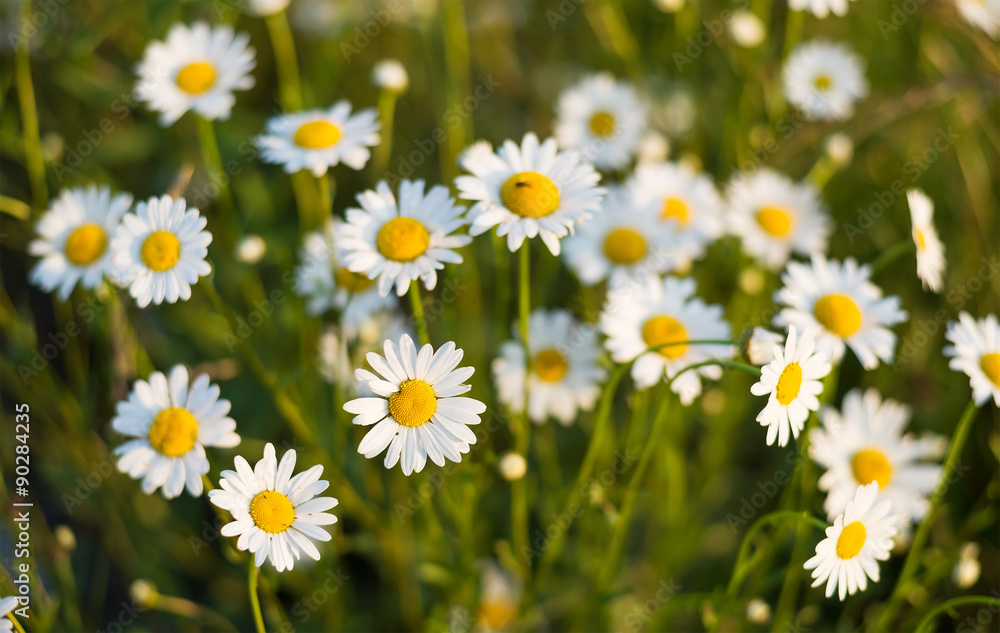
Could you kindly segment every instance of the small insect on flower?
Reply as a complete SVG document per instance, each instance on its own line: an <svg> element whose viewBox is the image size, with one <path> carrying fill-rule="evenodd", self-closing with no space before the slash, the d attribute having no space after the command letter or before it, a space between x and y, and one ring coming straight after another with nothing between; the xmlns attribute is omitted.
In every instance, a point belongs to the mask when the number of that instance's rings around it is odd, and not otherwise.
<svg viewBox="0 0 1000 633"><path fill-rule="evenodd" d="M868 94L869 85L864 75L864 61L843 44L818 40L801 44L791 53L782 70L783 85L786 98L809 118L816 120L846 120L854 114L854 105Z"/></svg>
<svg viewBox="0 0 1000 633"><path fill-rule="evenodd" d="M320 479L324 466L318 465L292 476L296 461L296 450L289 449L278 464L274 447L271 443L266 443L263 458L252 469L242 455L235 458L235 470L223 470L219 489L209 491L209 498L213 504L230 512L235 520L223 526L219 532L226 537L238 536L237 546L240 551L249 551L255 555L255 563L259 568L268 558L278 572L292 569L303 552L314 560L320 560L320 553L312 541L330 541L331 535L320 525L331 525L337 522L337 517L326 512L339 504L337 498L316 496L329 488L329 482Z"/></svg>
<svg viewBox="0 0 1000 633"><path fill-rule="evenodd" d="M640 141L648 126L648 107L635 89L627 83L618 81L609 73L600 73L587 77L564 92L559 98L555 134L561 148L576 150L601 169L620 169L626 167L636 154Z"/></svg>
<svg viewBox="0 0 1000 633"><path fill-rule="evenodd" d="M964 372L969 377L974 399L977 405L983 405L992 395L995 405L1000 406L1000 322L995 314L989 314L983 319L976 320L968 312L961 312L957 322L949 322L945 337L951 344L944 347L943 354L951 359L949 366L952 370Z"/></svg>
<svg viewBox="0 0 1000 633"><path fill-rule="evenodd" d="M923 284L924 289L930 289L934 292L940 292L943 285L943 277L946 266L944 248L933 223L934 204L921 190L915 189L907 190L907 198L912 220L912 235L916 249L917 273Z"/></svg>
<svg viewBox="0 0 1000 633"><path fill-rule="evenodd" d="M351 104L342 99L326 110L318 109L277 116L268 120L264 133L256 139L255 144L262 150L261 157L264 162L283 165L284 172L291 174L307 168L315 177L322 177L330 167L343 163L356 170L363 169L372 154L368 148L378 145L380 124L375 111L370 108L351 114Z"/></svg>

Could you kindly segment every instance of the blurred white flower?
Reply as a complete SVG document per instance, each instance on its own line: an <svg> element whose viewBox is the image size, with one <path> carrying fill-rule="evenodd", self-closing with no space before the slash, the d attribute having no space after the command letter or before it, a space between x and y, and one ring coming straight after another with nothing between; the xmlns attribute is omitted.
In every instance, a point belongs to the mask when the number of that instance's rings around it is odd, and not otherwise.
<svg viewBox="0 0 1000 633"><path fill-rule="evenodd" d="M960 589L965 590L973 586L979 579L981 572L981 565L978 558L980 549L978 544L971 542L967 542L961 546L959 558L953 569L952 576L953 581Z"/></svg>
<svg viewBox="0 0 1000 633"><path fill-rule="evenodd" d="M235 257L240 262L253 265L258 263L262 260L266 253L267 247L266 243L261 236L254 234L249 234L240 239L237 243L235 250Z"/></svg>
<svg viewBox="0 0 1000 633"><path fill-rule="evenodd" d="M995 40L1000 34L1000 0L954 0L958 11L967 23L981 30Z"/></svg>
<svg viewBox="0 0 1000 633"><path fill-rule="evenodd" d="M968 312L960 312L958 322L953 321L948 324L945 336L950 344L945 346L943 350L944 356L952 358L948 365L952 370L964 372L970 379L973 398L980 407L992 397L996 405L1000 407L1000 322L995 314L989 314L983 319L974 319Z"/></svg>
<svg viewBox="0 0 1000 633"><path fill-rule="evenodd" d="M563 92L558 101L555 134L561 148L579 151L584 160L591 162L600 169L611 170L625 168L636 154L640 140L647 131L648 121L648 109L644 101L630 84L616 80L610 73L599 73L585 78Z"/></svg>
<svg viewBox="0 0 1000 633"><path fill-rule="evenodd" d="M775 359L775 346L781 347L785 340L785 336L759 327L755 327L745 333L742 342L742 356L753 365L767 365Z"/></svg>
<svg viewBox="0 0 1000 633"><path fill-rule="evenodd" d="M502 477L508 481L515 481L523 478L527 470L527 464L525 458L519 454L514 452L507 452L498 460L498 469Z"/></svg>
<svg viewBox="0 0 1000 633"><path fill-rule="evenodd" d="M675 13L682 9L685 3L685 0L652 0L654 6L660 10L667 13Z"/></svg>
<svg viewBox="0 0 1000 633"><path fill-rule="evenodd" d="M641 138L637 151L637 159L639 163L655 163L664 161L668 156L670 148L670 144L668 139L660 133L653 131L649 131Z"/></svg>
<svg viewBox="0 0 1000 633"><path fill-rule="evenodd" d="M852 116L855 104L868 94L869 86L864 74L864 61L844 44L818 40L802 43L792 51L782 69L782 80L786 99L805 114L811 120L843 120Z"/></svg>
<svg viewBox="0 0 1000 633"><path fill-rule="evenodd" d="M404 66L398 61L394 59L386 59L378 62L374 65L372 72L372 81L375 86L381 89L394 93L401 94L407 90L409 83L409 79L408 74Z"/></svg>
<svg viewBox="0 0 1000 633"><path fill-rule="evenodd" d="M766 28L764 24L752 11L745 10L741 10L734 13L729 23L729 29L734 41L740 46L747 48L753 48L762 43L766 35Z"/></svg>
<svg viewBox="0 0 1000 633"><path fill-rule="evenodd" d="M922 281L924 289L929 289L935 292L940 292L943 285L943 278L946 264L944 248L933 222L934 204L920 189L912 189L907 191L907 197L912 223L912 235L916 249L917 275Z"/></svg>
<svg viewBox="0 0 1000 633"><path fill-rule="evenodd" d="M748 603L746 609L746 616L748 621L754 624L762 625L770 621L772 615L770 605L760 598L753 598Z"/></svg>
<svg viewBox="0 0 1000 633"><path fill-rule="evenodd" d="M846 167L852 160L854 151L854 143L850 136L846 133L838 132L828 137L824 144L824 149L826 153L837 167L842 168Z"/></svg>
<svg viewBox="0 0 1000 633"><path fill-rule="evenodd" d="M368 148L378 145L380 124L375 110L368 108L351 114L351 104L343 99L326 110L318 109L276 116L268 120L263 134L254 140L260 149L263 162L282 165L286 173L294 173L307 168L316 177L322 177L330 167L343 163L355 170L362 170L372 154Z"/></svg>
<svg viewBox="0 0 1000 633"><path fill-rule="evenodd" d="M831 13L840 17L846 15L848 8L848 0L789 0L789 6L792 10L801 11L805 10L811 13L816 17L821 19L826 17Z"/></svg>
<svg viewBox="0 0 1000 633"><path fill-rule="evenodd" d="M247 0L246 8L250 14L260 17L266 17L278 14L286 9L292 0Z"/></svg>

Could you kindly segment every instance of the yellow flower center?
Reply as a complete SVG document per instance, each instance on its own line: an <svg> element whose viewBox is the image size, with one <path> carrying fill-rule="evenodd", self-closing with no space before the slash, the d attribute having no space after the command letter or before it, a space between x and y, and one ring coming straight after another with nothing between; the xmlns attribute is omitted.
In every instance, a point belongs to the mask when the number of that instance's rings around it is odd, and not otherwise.
<svg viewBox="0 0 1000 633"><path fill-rule="evenodd" d="M375 281L366 277L366 276L354 273L343 267L335 266L333 273L335 282L338 287L343 288L351 292L361 292L369 288Z"/></svg>
<svg viewBox="0 0 1000 633"><path fill-rule="evenodd" d="M1000 353L989 353L982 356L980 360L980 366L985 375L989 378L996 387L1000 388Z"/></svg>
<svg viewBox="0 0 1000 633"><path fill-rule="evenodd" d="M175 235L167 231L157 231L152 233L145 239L141 248L141 258L148 268L157 272L162 272L170 269L178 262L180 255L180 243Z"/></svg>
<svg viewBox="0 0 1000 633"><path fill-rule="evenodd" d="M196 62L186 66L177 73L176 80L176 84L184 91L190 94L195 95L201 94L207 91L215 84L216 78L216 72L213 66L207 62Z"/></svg>
<svg viewBox="0 0 1000 633"><path fill-rule="evenodd" d="M72 232L66 241L65 248L66 257L74 264L78 266L89 265L101 257L105 252L107 244L107 237L102 227L97 224L84 224Z"/></svg>
<svg viewBox="0 0 1000 633"><path fill-rule="evenodd" d="M168 457L178 457L184 455L193 448L196 442L198 433L198 424L192 414L183 408L168 408L157 414L149 430L149 441L155 450Z"/></svg>
<svg viewBox="0 0 1000 633"><path fill-rule="evenodd" d="M278 491L262 491L253 498L250 505L250 515L255 525L264 532L272 534L284 533L291 525L295 517L294 507L288 497Z"/></svg>
<svg viewBox="0 0 1000 633"><path fill-rule="evenodd" d="M619 228L609 233L604 242L604 252L608 259L613 263L626 265L633 264L639 261L646 255L647 249L646 241L640 233L635 230L627 228Z"/></svg>
<svg viewBox="0 0 1000 633"><path fill-rule="evenodd" d="M786 406L794 400L799 393L802 382L802 370L798 363L793 362L787 365L779 377L776 387L776 396L779 403Z"/></svg>
<svg viewBox="0 0 1000 633"><path fill-rule="evenodd" d="M880 489L886 488L891 478L892 469L884 454L880 451L875 449L866 449L855 454L852 460L852 471L857 482L862 485L867 485L877 480Z"/></svg>
<svg viewBox="0 0 1000 633"><path fill-rule="evenodd" d="M831 294L823 297L817 301L814 307L814 314L817 320L829 331L843 338L847 338L859 329L861 322L861 314L855 302L846 295L838 294Z"/></svg>
<svg viewBox="0 0 1000 633"><path fill-rule="evenodd" d="M690 220L688 206L682 200L675 198L669 198L665 201L661 216L662 219L674 219L682 226L687 226Z"/></svg>
<svg viewBox="0 0 1000 633"><path fill-rule="evenodd" d="M923 234L917 227L913 227L913 238L920 251L926 250L926 242Z"/></svg>
<svg viewBox="0 0 1000 633"><path fill-rule="evenodd" d="M642 329L642 337L648 347L653 348L669 343L675 343L688 340L688 335L683 325L672 317L661 315L652 318L645 322ZM660 354L669 359L675 359L683 356L687 348L686 343L664 347L658 350Z"/></svg>
<svg viewBox="0 0 1000 633"><path fill-rule="evenodd" d="M792 227L792 220L790 214L786 211L780 208L774 207L764 207L757 211L756 218L758 223L765 232L775 237L784 237L789 233Z"/></svg>
<svg viewBox="0 0 1000 633"><path fill-rule="evenodd" d="M554 212L559 206L560 198L558 190L549 178L536 172L522 172L513 175L506 181L501 190L501 198L505 207L512 212L523 217L537 218L547 216Z"/></svg>
<svg viewBox="0 0 1000 633"><path fill-rule="evenodd" d="M616 126L616 121L614 116L610 113L606 111L599 111L592 116L589 123L590 128L593 134L599 137L604 138L610 136L614 133Z"/></svg>
<svg viewBox="0 0 1000 633"><path fill-rule="evenodd" d="M838 538L836 549L837 556L841 559L845 560L854 558L861 550L865 542L867 534L864 525L859 521L855 521L845 527Z"/></svg>
<svg viewBox="0 0 1000 633"><path fill-rule="evenodd" d="M315 122L306 123L299 127L294 136L294 140L295 144L301 147L311 149L320 149L332 147L340 140L342 133L339 127L327 121L313 121Z"/></svg>
<svg viewBox="0 0 1000 633"><path fill-rule="evenodd" d="M558 382L564 377L568 369L568 364L566 358L557 350L553 348L543 350L534 358L533 367L535 372L541 380L548 382Z"/></svg>
<svg viewBox="0 0 1000 633"><path fill-rule="evenodd" d="M437 398L433 389L427 382L413 379L402 382L398 391L389 397L389 411L391 415L399 424L409 427L415 427L424 424L430 420L436 410Z"/></svg>
<svg viewBox="0 0 1000 633"><path fill-rule="evenodd" d="M481 603L479 611L480 617L490 630L496 631L500 630L517 616L518 612L517 605L508 600L486 600Z"/></svg>
<svg viewBox="0 0 1000 633"><path fill-rule="evenodd" d="M817 89L821 91L825 91L829 89L831 85L831 80L829 76L825 75L819 75L814 79L814 84Z"/></svg>
<svg viewBox="0 0 1000 633"><path fill-rule="evenodd" d="M386 223L379 231L377 238L377 247L381 254L390 260L406 262L414 260L427 250L429 243L429 231L418 221L408 217L397 217Z"/></svg>

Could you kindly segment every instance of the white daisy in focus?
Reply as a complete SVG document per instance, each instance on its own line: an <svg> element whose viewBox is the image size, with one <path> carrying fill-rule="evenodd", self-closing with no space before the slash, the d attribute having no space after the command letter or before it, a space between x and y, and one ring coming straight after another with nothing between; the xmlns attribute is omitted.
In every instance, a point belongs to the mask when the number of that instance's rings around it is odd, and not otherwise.
<svg viewBox="0 0 1000 633"><path fill-rule="evenodd" d="M367 354L368 363L380 375L358 368L354 376L377 396L354 399L344 404L344 410L357 415L352 423L363 426L375 425L365 436L357 450L369 460L388 448L383 465L390 470L398 461L405 475L422 471L428 456L439 466L445 466L445 458L457 463L478 438L468 426L480 423L480 414L486 410L486 405L475 399L460 396L472 388L464 383L476 370L472 367L456 368L465 353L449 341L435 352L430 344L424 345L418 353L410 335L402 335L398 345L389 339L384 342L384 356L374 353Z"/></svg>
<svg viewBox="0 0 1000 633"><path fill-rule="evenodd" d="M959 13L967 23L979 29L995 40L1000 34L1000 0L954 0Z"/></svg>
<svg viewBox="0 0 1000 633"><path fill-rule="evenodd" d="M843 44L817 40L802 44L792 51L782 69L782 79L786 99L803 112L808 118L816 120L844 120L853 115L855 103L867 96L869 87L864 71L864 61Z"/></svg>
<svg viewBox="0 0 1000 633"><path fill-rule="evenodd" d="M995 404L1000 407L1000 322L995 314L989 314L983 319L976 320L968 312L961 312L958 322L949 322L945 336L951 344L944 347L943 354L951 359L948 366L955 371L960 371L969 376L973 398L977 405L982 405L992 396Z"/></svg>
<svg viewBox="0 0 1000 633"><path fill-rule="evenodd" d="M228 400L219 398L220 388L210 383L208 375L202 374L189 384L189 373L183 365L175 365L168 378L162 372L154 372L147 381L137 379L127 400L118 403L115 417L111 423L113 430L131 439L114 449L114 454L118 456L117 469L135 479L143 478L142 487L143 493L150 494L162 486L163 496L168 499L176 498L185 487L192 496L199 497L203 491L202 476L210 470L204 447L232 448L240 444L241 438L235 431L236 422L228 416L231 405Z"/></svg>
<svg viewBox="0 0 1000 633"><path fill-rule="evenodd" d="M8 596L0 599L0 631L13 631L13 623L9 614L19 605L17 598Z"/></svg>
<svg viewBox="0 0 1000 633"><path fill-rule="evenodd" d="M790 9L797 11L807 11L811 13L816 17L821 19L825 18L831 13L841 18L848 13L849 0L789 0L788 4Z"/></svg>
<svg viewBox="0 0 1000 633"><path fill-rule="evenodd" d="M206 120L227 119L235 102L233 91L250 89L256 81L249 73L256 65L254 48L248 46L249 37L246 33L235 34L230 26L211 27L202 21L190 26L178 23L170 29L165 42L157 41L150 43L137 70L140 80L135 89L136 97L160 114L160 125L169 126L189 110L193 110Z"/></svg>
<svg viewBox="0 0 1000 633"><path fill-rule="evenodd" d="M588 411L593 408L601 391L599 384L607 377L607 371L598 364L600 352L596 328L582 323L566 310L539 310L532 311L529 320L529 355L532 359L528 380L528 415L533 422L542 424L550 415L566 426L575 421L578 411ZM500 345L499 357L491 364L499 400L517 414L524 410L526 364L523 343L518 336Z"/></svg>
<svg viewBox="0 0 1000 633"><path fill-rule="evenodd" d="M282 12L289 6L291 0L247 0L246 7L249 13L258 17L269 17Z"/></svg>
<svg viewBox="0 0 1000 633"><path fill-rule="evenodd" d="M213 504L230 512L235 520L223 526L220 531L223 536L238 537L237 549L254 553L257 568L269 559L277 571L291 570L303 552L314 560L320 560L320 553L312 541L330 541L331 535L320 525L331 525L337 522L337 517L326 512L338 505L338 499L330 497L315 497L328 488L329 482L320 479L324 466L318 465L293 476L297 452L290 448L278 463L273 445L269 443L265 446L263 458L252 468L242 456L235 457L235 469L221 472L220 489L210 490L208 496Z"/></svg>
<svg viewBox="0 0 1000 633"><path fill-rule="evenodd" d="M132 195L125 193L118 193L112 197L109 187L91 186L87 188L75 188L64 190L43 215L35 227L39 238L31 242L28 249L30 254L42 258L30 272L30 281L47 292L57 291L58 299L65 301L78 283L87 290L97 287L105 277L113 275L114 255L108 245L116 230L122 217L132 205Z"/></svg>
<svg viewBox="0 0 1000 633"><path fill-rule="evenodd" d="M890 363L893 359L897 337L889 328L906 320L908 313L900 307L900 300L897 296L883 297L882 290L869 281L871 271L868 265L859 266L854 258L848 258L842 263L815 254L810 265L791 261L781 277L783 285L774 295L775 301L786 306L774 319L775 324L781 326L796 325L800 330L815 329L818 350L828 355L832 363L839 363L844 355L845 345L850 347L866 370L877 368L880 362Z"/></svg>
<svg viewBox="0 0 1000 633"><path fill-rule="evenodd" d="M211 267L205 259L212 236L205 228L207 221L196 208L187 208L184 198L175 199L166 195L136 204L135 212L124 216L111 244L115 260L115 276L129 285L129 291L139 307L145 307L151 303L158 305L165 301L170 303L191 298L191 285L211 272Z"/></svg>
<svg viewBox="0 0 1000 633"><path fill-rule="evenodd" d="M508 139L495 154L489 143L479 142L467 149L460 158L460 165L472 175L460 176L454 181L460 198L476 201L468 214L471 235L480 235L496 225L498 237L506 235L509 251L514 252L520 248L525 238L540 237L554 256L560 253L560 239L568 234L599 210L605 190L597 185L601 177L590 164L581 162L579 154L574 151L559 152L554 138L541 143L535 134L527 133L520 146Z"/></svg>
<svg viewBox="0 0 1000 633"><path fill-rule="evenodd" d="M898 518L890 513L893 509L891 501L886 500L874 505L878 494L878 483L874 482L865 486L859 486L852 500L848 502L845 512L837 517L833 526L826 528L826 537L816 545L816 555L805 562L804 569L812 570L813 588L826 582L825 596L830 597L839 586L839 600L844 601L847 595L866 590L869 577L874 582L879 582L879 569L878 562L888 560L893 544L893 536L898 532Z"/></svg>
<svg viewBox="0 0 1000 633"><path fill-rule="evenodd" d="M922 191L915 189L907 190L907 198L912 220L912 235L916 247L917 273L922 282L925 289L929 288L934 292L940 292L943 285L943 277L945 269L944 247L938 235L933 223L934 204Z"/></svg>
<svg viewBox="0 0 1000 633"><path fill-rule="evenodd" d="M609 72L589 76L563 92L558 101L555 126L555 135L561 148L576 150L587 160L599 168L612 170L625 168L632 160L649 123L647 105L632 85L616 80Z"/></svg>
<svg viewBox="0 0 1000 633"><path fill-rule="evenodd" d="M380 140L379 131L380 127L375 110L367 109L351 114L351 104L342 99L326 110L318 109L277 116L268 120L264 133L254 141L261 150L261 157L265 162L282 165L285 172L291 174L307 168L316 177L322 177L330 167L343 163L356 170L363 169L372 154L368 148L378 144Z"/></svg>

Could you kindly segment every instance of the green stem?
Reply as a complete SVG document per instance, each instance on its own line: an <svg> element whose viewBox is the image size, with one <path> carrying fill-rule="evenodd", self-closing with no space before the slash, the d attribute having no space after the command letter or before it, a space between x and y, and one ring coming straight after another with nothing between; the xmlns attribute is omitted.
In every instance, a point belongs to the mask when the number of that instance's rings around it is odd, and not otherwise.
<svg viewBox="0 0 1000 633"><path fill-rule="evenodd" d="M373 179L378 180L386 173L391 155L393 137L394 115L396 101L399 93L389 90L382 90L379 95L378 104L379 120L381 124L381 142L375 147L372 162Z"/></svg>
<svg viewBox="0 0 1000 633"><path fill-rule="evenodd" d="M274 51L278 71L279 93L283 108L288 112L301 110L303 106L297 59L292 32L287 19L286 11L282 11L265 19Z"/></svg>
<svg viewBox="0 0 1000 633"><path fill-rule="evenodd" d="M738 586L753 567L746 560L755 537L766 525L776 523L787 520L791 520L804 522L823 531L828 527L826 523L803 512L791 511L774 511L763 516L753 523L746 533L741 543L740 549L733 570L726 594L727 601L734 601L738 596Z"/></svg>
<svg viewBox="0 0 1000 633"><path fill-rule="evenodd" d="M333 205L333 195L331 189L331 176L329 172L316 178L319 191L320 204L318 217L320 230L324 229L333 217L332 207Z"/></svg>
<svg viewBox="0 0 1000 633"><path fill-rule="evenodd" d="M257 633L266 633L266 631L262 615L257 588L257 568L254 561L254 556L250 555L248 562L248 589L254 620Z"/></svg>
<svg viewBox="0 0 1000 633"><path fill-rule="evenodd" d="M411 283L408 294L410 299L413 317L421 345L425 345L430 343L426 319L424 314L423 301L419 286L419 280L415 279L411 281Z"/></svg>
<svg viewBox="0 0 1000 633"><path fill-rule="evenodd" d="M685 367L673 377L675 378L688 371L706 366L719 366L726 369L734 369L743 371L759 378L761 375L761 369L747 364L737 362L709 360L693 364ZM666 344L656 348L669 346L671 344Z"/></svg>
<svg viewBox="0 0 1000 633"><path fill-rule="evenodd" d="M443 26L443 38L447 76L447 93L448 103L458 104L471 93L469 83L471 66L468 34L465 13L465 3L460 1L446 1L441 4L441 18ZM457 174L457 159L473 132L471 116L466 116L456 123L446 117L443 128L449 131L444 150L441 154L441 169L443 180L451 182Z"/></svg>
<svg viewBox="0 0 1000 633"><path fill-rule="evenodd" d="M872 276L876 275L895 261L904 255L915 250L915 242L911 239L905 239L883 251L871 264L871 272Z"/></svg>
<svg viewBox="0 0 1000 633"><path fill-rule="evenodd" d="M528 359L529 341L530 298L530 255L529 244L526 240L522 245L519 254L519 325L522 342L524 346L526 355Z"/></svg>
<svg viewBox="0 0 1000 633"><path fill-rule="evenodd" d="M989 596L963 596L946 601L934 607L922 618L915 629L916 633L929 633L932 629L934 618L943 613L956 607L970 605L980 604L992 607L1000 607L1000 600Z"/></svg>
<svg viewBox="0 0 1000 633"><path fill-rule="evenodd" d="M204 162L210 173L208 175L210 180L216 180L212 177L214 173L221 182L217 183L219 187L218 204L224 216L224 224L233 239L240 229L230 188L230 179L224 168L214 128L213 121L197 116L197 129L199 141Z"/></svg>
<svg viewBox="0 0 1000 633"><path fill-rule="evenodd" d="M48 207L48 195L45 178L44 164L41 147L38 117L30 65L29 39L25 36L16 49L16 82L22 121L24 149L27 169L36 211L40 211ZM32 17L30 0L25 0L21 6L21 25L25 26L31 23Z"/></svg>

